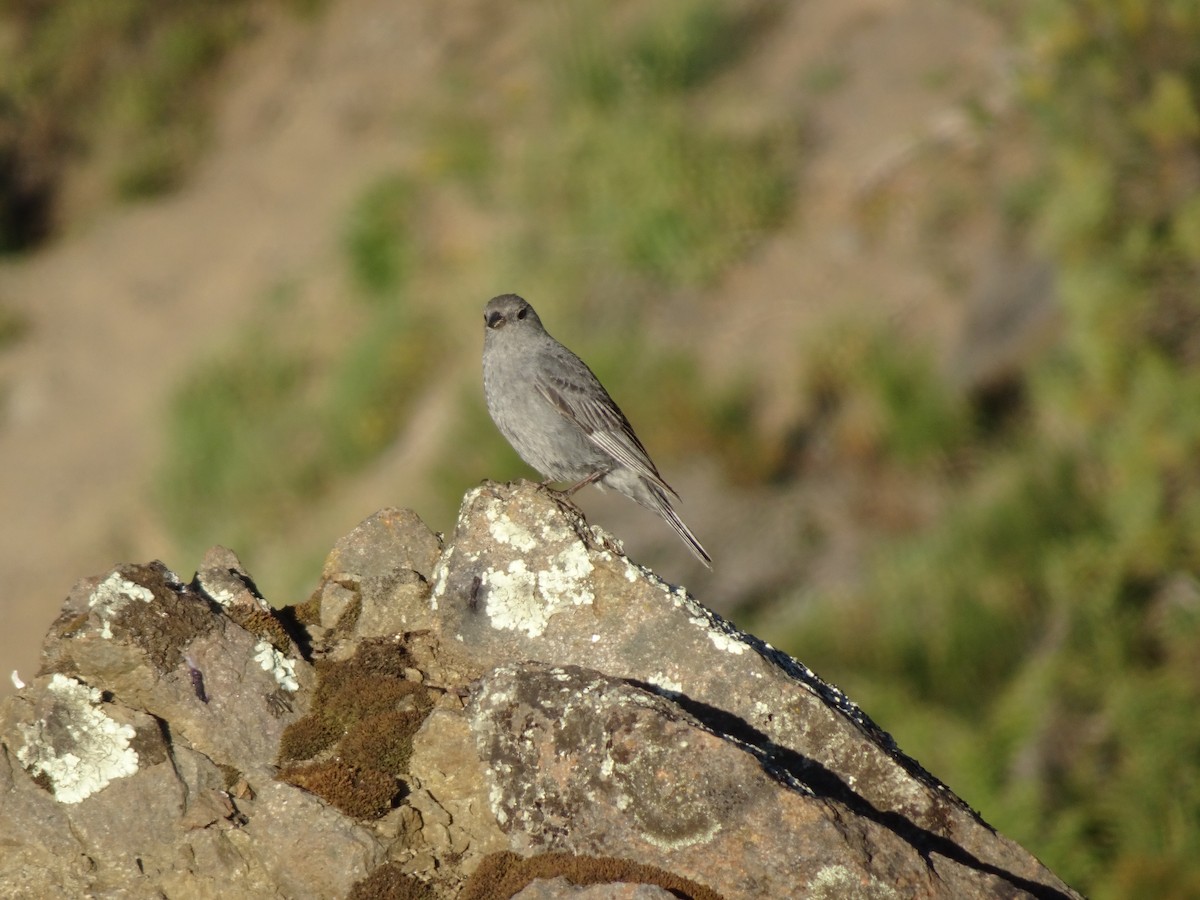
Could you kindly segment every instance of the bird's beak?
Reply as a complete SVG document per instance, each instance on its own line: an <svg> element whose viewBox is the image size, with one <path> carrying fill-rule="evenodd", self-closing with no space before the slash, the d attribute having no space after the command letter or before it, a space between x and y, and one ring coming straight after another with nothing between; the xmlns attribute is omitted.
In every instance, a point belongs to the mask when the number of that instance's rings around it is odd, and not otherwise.
<svg viewBox="0 0 1200 900"><path fill-rule="evenodd" d="M504 325L506 320L502 313L494 311L484 319L488 328L497 329Z"/></svg>

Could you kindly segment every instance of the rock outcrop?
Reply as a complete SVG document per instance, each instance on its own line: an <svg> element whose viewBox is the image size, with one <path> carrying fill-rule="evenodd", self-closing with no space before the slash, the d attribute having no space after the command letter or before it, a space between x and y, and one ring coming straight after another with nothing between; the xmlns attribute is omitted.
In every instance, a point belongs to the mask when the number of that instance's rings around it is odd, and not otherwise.
<svg viewBox="0 0 1200 900"><path fill-rule="evenodd" d="M485 484L467 494L456 530L445 543L409 511L383 510L337 543L309 602L272 611L232 552L214 547L189 584L158 563L122 566L76 585L45 640L42 672L0 710L0 895L157 897L772 898L1078 897L1029 853L997 833L911 758L835 687L635 564L556 496L532 485Z"/></svg>

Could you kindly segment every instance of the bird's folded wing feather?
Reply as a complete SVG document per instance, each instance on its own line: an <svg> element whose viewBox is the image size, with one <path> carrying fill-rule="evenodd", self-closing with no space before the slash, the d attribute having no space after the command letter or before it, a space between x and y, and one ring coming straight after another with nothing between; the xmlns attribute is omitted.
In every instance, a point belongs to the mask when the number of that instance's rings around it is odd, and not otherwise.
<svg viewBox="0 0 1200 900"><path fill-rule="evenodd" d="M561 379L540 375L535 377L535 387L558 411L577 425L589 440L619 463L652 482L677 498L677 494L662 478L624 415L596 380L593 391L589 391L577 384Z"/></svg>

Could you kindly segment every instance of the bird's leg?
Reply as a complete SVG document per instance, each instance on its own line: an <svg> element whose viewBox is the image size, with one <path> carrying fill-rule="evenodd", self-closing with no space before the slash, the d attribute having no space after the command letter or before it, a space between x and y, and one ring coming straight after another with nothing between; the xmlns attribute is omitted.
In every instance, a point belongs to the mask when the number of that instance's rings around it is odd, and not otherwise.
<svg viewBox="0 0 1200 900"><path fill-rule="evenodd" d="M541 487L547 489L562 504L571 509L579 518L584 518L583 513L571 499L572 495L581 488L593 483L607 474L609 470L602 469L593 472L567 489L561 491L551 487L552 479L548 479L540 483Z"/></svg>
<svg viewBox="0 0 1200 900"><path fill-rule="evenodd" d="M572 486L561 492L564 496L569 497L582 488L596 481L608 473L608 470L601 469L593 472Z"/></svg>

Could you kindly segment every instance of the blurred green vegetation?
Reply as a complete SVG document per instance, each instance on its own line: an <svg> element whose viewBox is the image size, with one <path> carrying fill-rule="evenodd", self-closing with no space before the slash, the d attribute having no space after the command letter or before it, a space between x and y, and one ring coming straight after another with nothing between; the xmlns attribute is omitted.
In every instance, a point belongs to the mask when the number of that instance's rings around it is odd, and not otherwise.
<svg viewBox="0 0 1200 900"><path fill-rule="evenodd" d="M413 270L415 250L409 225L416 193L409 177L395 173L369 185L360 195L351 212L344 235L343 244L354 282L362 294L374 300L386 300Z"/></svg>
<svg viewBox="0 0 1200 900"><path fill-rule="evenodd" d="M169 521L189 552L203 551L198 544L220 523L229 543L240 547L253 540L255 531L298 511L312 495L311 474L313 451L319 440L315 403L306 408L299 402L313 378L300 348L281 347L271 338L266 325L253 326L193 373L177 392L170 411L166 468L161 476L162 497Z"/></svg>
<svg viewBox="0 0 1200 900"><path fill-rule="evenodd" d="M0 303L0 352L17 343L29 332L30 324L26 316Z"/></svg>
<svg viewBox="0 0 1200 900"><path fill-rule="evenodd" d="M565 127L546 134L531 159L528 203L539 220L560 222L563 227L542 232L539 251L585 267L593 273L617 269L648 277L663 285L702 285L710 282L780 221L790 202L790 164L796 145L790 134L768 134L747 138L713 133L667 101L635 99L609 110L575 110L563 120Z"/></svg>
<svg viewBox="0 0 1200 900"><path fill-rule="evenodd" d="M974 428L966 399L954 392L935 366L931 352L877 321L833 322L804 349L805 369L801 393L812 407L808 416L835 446L839 457L865 469L885 463L906 467L938 467L969 442Z"/></svg>
<svg viewBox="0 0 1200 900"><path fill-rule="evenodd" d="M658 4L634 19L616 24L610 4L585 0L572 8L561 48L552 61L559 76L557 80L567 94L598 107L613 107L633 94L671 96L705 85L745 53L756 30L768 22L774 6L766 3L754 12L715 0L698 0Z"/></svg>
<svg viewBox="0 0 1200 900"><path fill-rule="evenodd" d="M372 306L350 323L333 356L295 308L290 289L284 286L262 304L255 321L211 359L198 366L174 394L167 431L168 445L158 480L161 503L188 559L197 558L216 536L249 554L277 537L282 524L315 504L342 480L360 470L389 446L438 366L434 362L445 349L438 333L406 300L396 283L391 303Z"/></svg>
<svg viewBox="0 0 1200 900"><path fill-rule="evenodd" d="M101 160L106 191L119 198L136 200L175 188L205 148L211 82L220 60L253 30L256 8L279 4L304 16L320 4L307 0L268 1L216 0L200 3L183 0L103 0L59 0L55 3L14 0L0 4L0 254L24 249L47 237L59 223L58 189L66 171L80 159Z"/></svg>
<svg viewBox="0 0 1200 900"><path fill-rule="evenodd" d="M1030 184L1009 187L1041 250L1054 261L1066 322L1060 343L1024 373L1028 409L1002 434L974 435L973 467L948 487L944 512L932 527L882 545L858 590L818 605L789 644L820 671L833 675L914 755L984 812L989 821L1036 852L1068 881L1099 900L1133 897L1182 898L1200 896L1200 579L1200 231L1200 5L1190 2L1123 4L1099 0L1035 0L1026 6L1019 36L1029 60L1022 73L1020 111L1031 122L1042 167ZM944 423L956 410L919 403L901 381L906 433L969 434ZM874 364L855 393L886 399L890 366ZM910 438L887 450L902 457Z"/></svg>
<svg viewBox="0 0 1200 900"><path fill-rule="evenodd" d="M779 4L764 3L748 11L714 0L653 4L639 16L616 25L608 4L595 2L573 4L567 19L546 40L547 70L555 87L547 115L555 126L543 129L525 156L524 201L537 222L556 221L555 229L538 229L526 252L561 259L589 280L616 269L646 278L662 287L708 284L766 233L778 226L789 207L801 129L797 120L747 135L715 127L695 95L744 55L761 29L770 23Z"/></svg>

